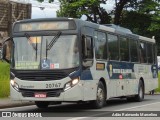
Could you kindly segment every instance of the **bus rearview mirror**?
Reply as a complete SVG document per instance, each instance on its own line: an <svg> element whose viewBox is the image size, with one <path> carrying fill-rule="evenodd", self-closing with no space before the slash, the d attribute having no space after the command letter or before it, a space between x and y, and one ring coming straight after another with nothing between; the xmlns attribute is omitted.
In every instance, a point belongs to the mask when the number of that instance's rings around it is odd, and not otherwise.
<svg viewBox="0 0 160 120"><path fill-rule="evenodd" d="M10 49L9 42L13 39L10 38L8 38L3 42L1 51L0 55L1 53L0 58L2 60L4 60L9 63L10 59L9 61L10 57Z"/></svg>
<svg viewBox="0 0 160 120"><path fill-rule="evenodd" d="M83 58L85 59L89 59L87 58L92 59L93 55L92 57L92 39L89 37L85 37L83 40Z"/></svg>
<svg viewBox="0 0 160 120"><path fill-rule="evenodd" d="M2 60L2 55L3 57L2 52L2 48L0 48L0 60Z"/></svg>

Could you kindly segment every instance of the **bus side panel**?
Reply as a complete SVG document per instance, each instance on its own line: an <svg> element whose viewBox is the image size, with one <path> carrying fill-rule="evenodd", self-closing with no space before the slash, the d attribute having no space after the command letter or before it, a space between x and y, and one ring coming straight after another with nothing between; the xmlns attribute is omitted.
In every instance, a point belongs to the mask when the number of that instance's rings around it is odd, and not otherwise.
<svg viewBox="0 0 160 120"><path fill-rule="evenodd" d="M155 65L147 65L139 64L135 64L134 67L135 72L136 76L136 78L138 81L138 83L140 79L143 79L144 83L145 91L145 93L147 93L152 90L158 87L158 76L156 70L157 72L157 69Z"/></svg>

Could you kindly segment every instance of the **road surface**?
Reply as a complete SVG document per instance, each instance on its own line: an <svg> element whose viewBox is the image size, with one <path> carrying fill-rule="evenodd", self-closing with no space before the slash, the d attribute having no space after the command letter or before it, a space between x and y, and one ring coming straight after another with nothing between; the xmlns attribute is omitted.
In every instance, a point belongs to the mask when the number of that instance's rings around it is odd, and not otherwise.
<svg viewBox="0 0 160 120"><path fill-rule="evenodd" d="M92 119L90 120L97 119L102 119L106 120L106 118L107 116L107 119L122 120L130 120L134 119L151 120L156 120L160 119L160 113L155 111L160 111L160 95L145 95L145 98L143 102L127 102L126 99L114 99L107 101L107 105L101 109L93 109L87 104L66 103L64 103L60 105L52 105L48 107L50 108L44 109L40 109L35 106L35 105L23 107L19 107L3 109L0 109L0 111L4 111L15 112L17 111L23 113L27 112L32 113L42 113L42 117L49 116L56 117L54 118L58 117L58 119L65 119L63 118L70 120L79 120ZM152 115L149 117L150 116L144 117L137 117L136 114L140 114L141 112L141 115ZM122 117L122 114L126 116L128 115L132 115L135 117ZM156 117L156 113L159 116L159 117Z"/></svg>

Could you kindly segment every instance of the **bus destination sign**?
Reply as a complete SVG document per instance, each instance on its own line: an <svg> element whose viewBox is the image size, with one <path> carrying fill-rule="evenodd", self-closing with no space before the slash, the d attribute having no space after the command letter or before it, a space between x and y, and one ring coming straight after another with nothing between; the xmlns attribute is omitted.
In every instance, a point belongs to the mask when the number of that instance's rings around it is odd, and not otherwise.
<svg viewBox="0 0 160 120"><path fill-rule="evenodd" d="M75 29L75 23L74 25L73 21L53 21L47 22L49 21L45 22L47 21L43 22L37 22L23 23L19 23L18 26L18 32L23 31L35 31L50 30L64 30L71 29Z"/></svg>

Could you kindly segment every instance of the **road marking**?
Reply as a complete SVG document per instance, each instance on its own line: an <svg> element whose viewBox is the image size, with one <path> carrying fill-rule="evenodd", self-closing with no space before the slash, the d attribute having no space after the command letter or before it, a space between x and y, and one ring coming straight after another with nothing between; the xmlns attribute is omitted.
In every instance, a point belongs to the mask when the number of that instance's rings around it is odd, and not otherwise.
<svg viewBox="0 0 160 120"><path fill-rule="evenodd" d="M160 102L154 102L156 103L152 103L143 105L133 107L127 108L116 110L113 111L123 111L136 108L147 106L155 104L160 103Z"/></svg>
<svg viewBox="0 0 160 120"><path fill-rule="evenodd" d="M89 117L77 117L69 119L66 120L75 120L86 119L91 116L87 116Z"/></svg>
<svg viewBox="0 0 160 120"><path fill-rule="evenodd" d="M153 103L142 105L132 107L126 108L115 110L114 110L111 112L103 112L102 110L102 113L94 114L95 115L90 115L83 117L78 117L67 119L68 120L77 120L86 119L90 117L96 117L97 115L97 117L102 115L106 115L112 113L114 111L125 111L126 110L138 108L148 106L155 104L159 104L160 102L156 102L154 103ZM9 111L14 110L15 112L15 109L19 109L23 108L24 110L24 107L27 108L31 108L36 106L34 105L30 105L30 106L15 107L13 108L0 109L0 111Z"/></svg>
<svg viewBox="0 0 160 120"><path fill-rule="evenodd" d="M66 120L75 120L86 119L90 117L96 117L97 115L97 117L101 115L106 115L112 113L114 111L125 111L126 110L138 108L151 105L155 104L159 104L160 102L154 102L156 103L152 103L138 106L126 108L122 109L114 110L111 112L106 112L108 113L105 112L101 113L88 116L84 117L79 117L68 119Z"/></svg>

